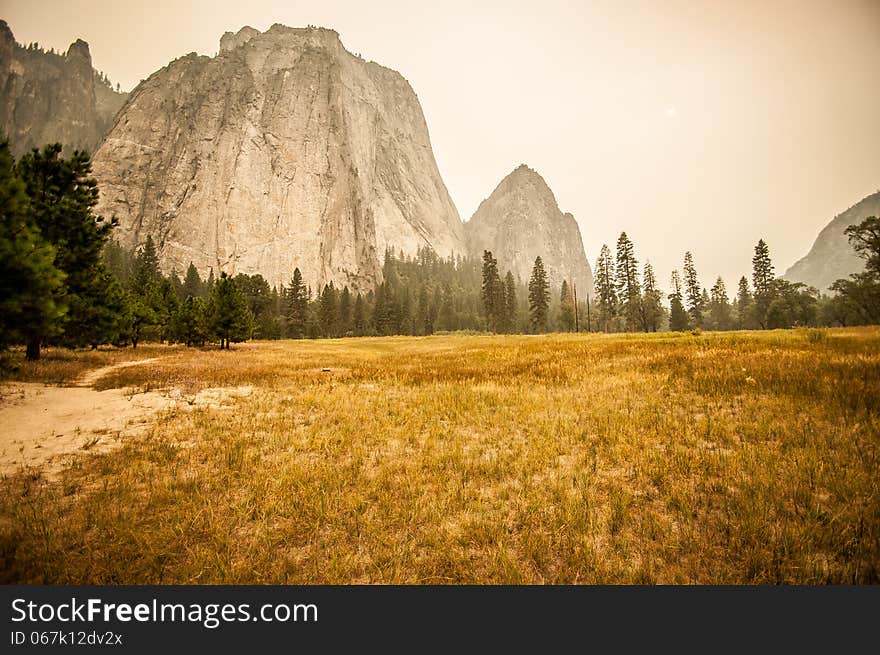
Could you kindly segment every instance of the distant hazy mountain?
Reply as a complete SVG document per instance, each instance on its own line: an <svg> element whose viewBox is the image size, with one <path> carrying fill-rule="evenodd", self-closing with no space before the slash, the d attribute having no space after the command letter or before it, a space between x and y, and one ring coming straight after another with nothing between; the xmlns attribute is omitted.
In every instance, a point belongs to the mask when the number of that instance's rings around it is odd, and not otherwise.
<svg viewBox="0 0 880 655"><path fill-rule="evenodd" d="M250 27L222 36L219 55L211 57L189 54L170 63L137 86L93 160L101 194L99 212L119 217L119 239L128 248L143 243L149 234L157 241L163 270L185 271L191 260L203 275L210 270L264 275L271 284L287 283L297 266L312 287L332 282L358 289L370 288L381 276L381 265L386 247L414 254L419 247L431 246L441 256L465 252L462 222L437 169L423 112L411 86L399 73L347 52L334 30L274 25L263 34Z"/></svg>
<svg viewBox="0 0 880 655"><path fill-rule="evenodd" d="M481 203L474 215L465 225L465 232L471 254L480 257L484 250L491 250L498 262L501 273L509 269L524 282L528 281L536 257L540 255L554 290L558 289L563 279L576 282L579 298L586 298L587 293L592 293L593 277L585 252L578 224L570 213L561 213L552 190L538 173L525 165L521 165L501 181L490 197Z"/></svg>
<svg viewBox="0 0 880 655"><path fill-rule="evenodd" d="M0 20L0 133L9 139L13 152L19 156L34 147L41 147L47 143L60 142L68 148L83 148L93 153L112 125L114 117L127 98L127 93L117 93L93 68L88 44L78 38L63 55L17 44L11 30L5 21Z"/></svg>
<svg viewBox="0 0 880 655"><path fill-rule="evenodd" d="M829 286L836 280L864 270L864 260L859 257L852 248L844 231L848 226L860 223L869 216L880 216L880 190L862 200L858 203L834 218L819 234L809 253L788 269L783 276L787 280L805 283L827 293Z"/></svg>

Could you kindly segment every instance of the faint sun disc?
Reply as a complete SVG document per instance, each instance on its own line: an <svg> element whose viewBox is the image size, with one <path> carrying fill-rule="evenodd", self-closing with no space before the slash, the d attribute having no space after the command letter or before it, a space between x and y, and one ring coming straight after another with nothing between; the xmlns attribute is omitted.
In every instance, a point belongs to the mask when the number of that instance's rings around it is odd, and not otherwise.
<svg viewBox="0 0 880 655"><path fill-rule="evenodd" d="M670 105L666 107L665 112L666 117L672 119L677 117L677 109L674 105Z"/></svg>

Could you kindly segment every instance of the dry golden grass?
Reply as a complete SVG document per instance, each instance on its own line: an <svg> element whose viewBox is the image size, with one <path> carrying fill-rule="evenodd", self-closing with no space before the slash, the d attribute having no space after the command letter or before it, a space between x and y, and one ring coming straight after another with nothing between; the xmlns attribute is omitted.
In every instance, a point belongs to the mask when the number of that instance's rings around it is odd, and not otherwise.
<svg viewBox="0 0 880 655"><path fill-rule="evenodd" d="M880 582L880 329L851 329L817 335L806 331L652 336L455 336L242 344L232 351L178 351L149 365L123 369L99 381L99 387L184 388L254 385L256 391L233 408L164 413L150 433L107 455L84 455L54 484L26 474L3 480L0 507L0 556L4 582L109 583L859 583Z"/></svg>
<svg viewBox="0 0 880 655"><path fill-rule="evenodd" d="M51 348L44 350L39 361L25 361L23 348L17 348L0 356L0 381L29 382L38 382L61 385L73 383L84 374L90 370L119 363L125 361L131 361L164 355L179 349L149 344L136 349L105 347L94 350L71 350L59 348Z"/></svg>

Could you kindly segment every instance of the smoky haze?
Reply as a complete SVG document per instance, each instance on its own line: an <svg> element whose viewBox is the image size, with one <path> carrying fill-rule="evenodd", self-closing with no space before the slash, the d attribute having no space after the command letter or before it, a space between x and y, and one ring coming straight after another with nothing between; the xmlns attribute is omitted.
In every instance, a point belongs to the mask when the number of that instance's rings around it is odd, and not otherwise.
<svg viewBox="0 0 880 655"><path fill-rule="evenodd" d="M401 72L412 83L425 113L438 166L463 219L467 220L506 174L523 162L542 173L563 209L578 219L591 265L603 242L613 247L621 229L634 241L640 263L649 258L665 288L672 268L680 268L684 250L692 250L704 285L722 274L732 296L738 277L749 272L753 246L760 237L768 241L778 275L807 252L820 229L837 214L880 187L880 1L597 2L446 2L442 3L317 1L148 3L60 0L2 1L0 11L18 39L63 51L77 37L89 42L95 66L128 90L176 57L192 52L214 56L222 33L250 25L263 31L274 23L333 27L349 50Z"/></svg>

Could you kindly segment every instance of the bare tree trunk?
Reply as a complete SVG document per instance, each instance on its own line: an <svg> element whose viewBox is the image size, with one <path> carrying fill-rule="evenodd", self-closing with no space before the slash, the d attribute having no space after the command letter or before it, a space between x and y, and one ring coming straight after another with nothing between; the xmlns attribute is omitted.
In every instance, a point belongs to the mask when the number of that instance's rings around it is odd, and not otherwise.
<svg viewBox="0 0 880 655"><path fill-rule="evenodd" d="M40 354L41 340L39 336L29 338L26 348L26 360L35 361L40 359Z"/></svg>

